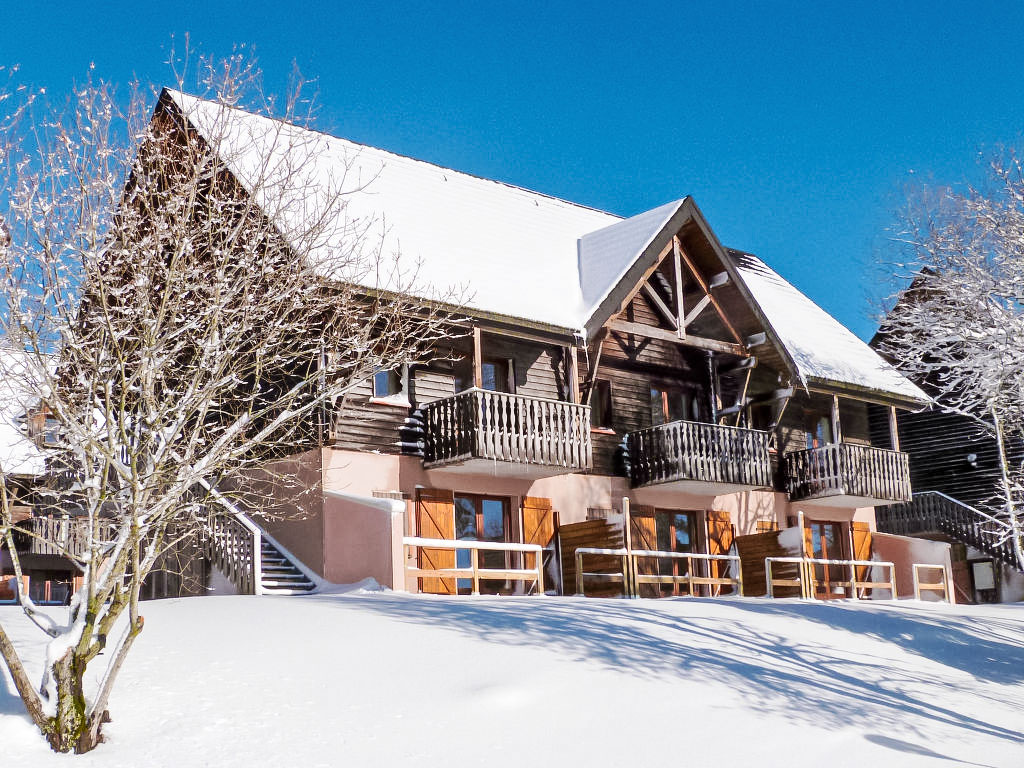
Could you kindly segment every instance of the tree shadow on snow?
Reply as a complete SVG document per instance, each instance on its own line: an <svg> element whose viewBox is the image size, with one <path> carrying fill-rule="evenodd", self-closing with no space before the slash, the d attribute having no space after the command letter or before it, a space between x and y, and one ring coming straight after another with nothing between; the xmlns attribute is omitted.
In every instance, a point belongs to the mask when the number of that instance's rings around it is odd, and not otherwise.
<svg viewBox="0 0 1024 768"><path fill-rule="evenodd" d="M932 676L923 687L920 673L904 671L896 662L857 651L845 651L761 630L758 622L712 616L678 616L651 601L643 603L577 599L531 599L528 611L517 598L472 599L440 598L383 593L374 596L336 600L336 606L373 611L402 621L428 624L498 643L551 647L576 660L593 660L622 673L644 677L708 679L727 685L752 701L757 709L828 727L856 726L886 732L915 730L928 721L970 734L978 734L1024 744L1024 735L985 721L982 712L959 712L944 706L943 692L957 693L957 680ZM1009 639L965 629L966 620L941 623L936 617L847 609L831 605L799 604L740 599L720 602L743 612L784 615L826 624L838 630L863 633L896 641L911 652L985 680L1016 684L1024 674L1024 650Z"/></svg>

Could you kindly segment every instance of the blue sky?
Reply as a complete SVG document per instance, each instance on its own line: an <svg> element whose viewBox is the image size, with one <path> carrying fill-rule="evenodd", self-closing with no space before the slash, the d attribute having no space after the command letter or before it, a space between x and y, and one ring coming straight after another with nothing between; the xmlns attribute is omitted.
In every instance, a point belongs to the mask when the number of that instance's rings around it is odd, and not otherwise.
<svg viewBox="0 0 1024 768"><path fill-rule="evenodd" d="M60 92L95 62L98 76L125 83L134 75L163 82L169 37L189 32L204 53L228 52L234 42L254 45L271 90L281 90L294 59L305 74L317 78L322 108L319 127L347 138L628 216L691 193L723 243L757 253L859 335L868 339L875 328L872 300L886 295L886 285L876 264L888 249L886 232L908 186L923 179L954 183L978 174L978 153L1019 142L1024 118L1024 48L1015 41L1024 25L1024 3L859 3L600 2L412 3L312 2L181 3L168 0L158 3L7 3L0 26L0 63L22 65L22 80Z"/></svg>

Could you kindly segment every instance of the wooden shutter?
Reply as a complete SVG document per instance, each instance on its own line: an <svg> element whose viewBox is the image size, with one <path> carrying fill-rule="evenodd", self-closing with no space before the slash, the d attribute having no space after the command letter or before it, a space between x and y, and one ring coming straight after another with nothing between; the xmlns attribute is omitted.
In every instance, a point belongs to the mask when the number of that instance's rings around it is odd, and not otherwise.
<svg viewBox="0 0 1024 768"><path fill-rule="evenodd" d="M803 530L804 552L804 556L810 558L814 558L813 542L812 529L810 524L806 520Z"/></svg>
<svg viewBox="0 0 1024 768"><path fill-rule="evenodd" d="M454 494L451 490L419 489L417 493L416 517L417 523L417 535L424 538L455 539ZM425 569L455 568L456 564L455 550L419 547L418 567ZM456 580L451 578L423 577L420 581L420 590L425 593L436 594L456 594Z"/></svg>
<svg viewBox="0 0 1024 768"><path fill-rule="evenodd" d="M637 505L630 508L630 522L631 550L657 550L656 519L654 506ZM637 574L642 575L652 575L658 573L658 562L654 557L637 558ZM660 591L658 584L643 584L638 586L638 595L642 597L657 597Z"/></svg>
<svg viewBox="0 0 1024 768"><path fill-rule="evenodd" d="M554 514L550 500L546 498L536 497L523 497L522 505L523 543L539 545L546 548L553 541L555 531ZM524 557L524 568L531 569L536 567L533 553L527 553Z"/></svg>
<svg viewBox="0 0 1024 768"><path fill-rule="evenodd" d="M871 532L869 524L864 522L852 522L851 526L852 532L853 547L854 549L852 559L857 560L871 560ZM863 581L867 580L868 572L870 566L856 566L856 577L858 581Z"/></svg>
<svg viewBox="0 0 1024 768"><path fill-rule="evenodd" d="M708 510L706 513L707 553L713 555L728 555L733 546L735 535L729 512L723 511ZM708 564L708 573L713 578L735 578L729 561L711 560ZM712 594L721 595L723 588L719 586L712 586ZM728 586L724 588L727 595L734 590Z"/></svg>

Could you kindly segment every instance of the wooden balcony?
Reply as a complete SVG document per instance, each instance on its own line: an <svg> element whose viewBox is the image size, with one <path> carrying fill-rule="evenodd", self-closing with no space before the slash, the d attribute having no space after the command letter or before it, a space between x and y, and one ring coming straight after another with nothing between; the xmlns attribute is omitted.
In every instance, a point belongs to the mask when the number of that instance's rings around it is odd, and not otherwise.
<svg viewBox="0 0 1024 768"><path fill-rule="evenodd" d="M538 477L589 470L592 465L589 406L547 399L475 389L471 389L454 396L423 405L425 441L424 464L427 469L444 467L463 472L480 472L516 477Z"/></svg>
<svg viewBox="0 0 1024 768"><path fill-rule="evenodd" d="M634 488L653 485L691 493L718 494L771 486L771 465L768 450L768 434L763 431L687 421L676 421L627 434L631 478Z"/></svg>
<svg viewBox="0 0 1024 768"><path fill-rule="evenodd" d="M19 528L23 529L23 533L16 530L15 537L17 548L24 553L36 555L50 555L80 557L88 553L89 535L89 520L83 517L65 516L35 516L19 524ZM96 532L101 542L110 542L114 535L114 530L110 520L98 520Z"/></svg>
<svg viewBox="0 0 1024 768"><path fill-rule="evenodd" d="M827 445L821 448L793 452L785 455L785 469L789 496L792 501L811 500L824 505L850 507L871 506L911 500L908 454L867 446L842 443Z"/></svg>

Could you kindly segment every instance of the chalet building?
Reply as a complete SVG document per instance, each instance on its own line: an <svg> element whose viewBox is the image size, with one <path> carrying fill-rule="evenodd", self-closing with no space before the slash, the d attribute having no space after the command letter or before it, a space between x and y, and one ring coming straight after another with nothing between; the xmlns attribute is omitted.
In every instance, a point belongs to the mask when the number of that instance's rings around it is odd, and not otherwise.
<svg viewBox="0 0 1024 768"><path fill-rule="evenodd" d="M279 503L302 519L256 523L274 554L258 578L274 583L277 569L300 566L306 577L344 583L370 576L388 587L438 593L576 591L580 548L653 552L640 566L615 567L616 554L586 553L606 562L583 564L591 589L616 589L651 595L735 590L741 573L728 553L740 552L746 594L766 592L765 556L896 561L901 594L906 591L911 556L902 537L875 535L874 507L912 498L907 455L873 441L867 409L875 404L894 425L897 411L923 408L928 396L755 255L723 247L694 200L688 196L628 218L317 133L322 148L308 177L359 179L344 215L353 222L381 222L383 249L416 264L423 290L466 286L465 331L438 344L432 363L379 372L332 409L322 442L286 460L323 492ZM202 135L228 120L230 140L219 144L224 160L245 189L268 136L281 128L267 119L166 90L161 101ZM820 597L851 596L851 571L843 565L813 564L813 593ZM930 564L945 567L948 547L937 544Z"/></svg>
<svg viewBox="0 0 1024 768"><path fill-rule="evenodd" d="M12 522L17 526L13 536L22 572L20 580L16 579L11 555L4 541L0 538L0 603L13 602L21 589L37 604L62 604L69 599L78 572L61 550L83 545L78 534L84 531L72 518L45 510L38 493L46 473L45 447L53 443L54 436L45 415L36 407L37 403L26 390L23 381L24 359L21 353L0 344L0 471L6 488ZM53 544L41 541L43 535Z"/></svg>
<svg viewBox="0 0 1024 768"><path fill-rule="evenodd" d="M1000 514L1000 469L998 449L995 438L974 420L962 415L944 412L937 405L917 412L898 412L897 417L898 431L893 435L886 413L873 405L869 410L869 423L874 444L903 450L909 457L910 476L914 492L912 500L879 508L877 512L878 529L886 532L952 543L952 569L960 599L971 602L1012 602L1024 600L1024 577L1010 542L997 533L999 527L989 516ZM1024 462L1024 445L1020 439L1011 437L1007 442L1008 457L1013 464ZM882 342L879 333L870 344L876 347Z"/></svg>

